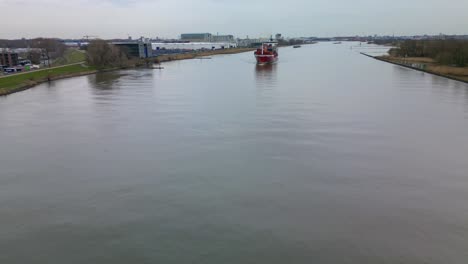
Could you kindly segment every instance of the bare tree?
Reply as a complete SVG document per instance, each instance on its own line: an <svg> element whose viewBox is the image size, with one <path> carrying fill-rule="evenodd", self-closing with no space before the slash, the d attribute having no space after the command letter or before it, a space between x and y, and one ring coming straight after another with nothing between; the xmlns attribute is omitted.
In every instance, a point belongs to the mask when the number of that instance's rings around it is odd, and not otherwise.
<svg viewBox="0 0 468 264"><path fill-rule="evenodd" d="M34 50L32 50L27 53L27 58L34 64L40 64L41 54L42 53Z"/></svg>
<svg viewBox="0 0 468 264"><path fill-rule="evenodd" d="M99 68L114 67L123 67L128 66L128 58L126 54L116 46L112 45L105 41L100 39L92 40L88 46L87 51L87 63L92 66L95 66Z"/></svg>
<svg viewBox="0 0 468 264"><path fill-rule="evenodd" d="M43 56L47 59L47 63L50 68L50 60L53 59L63 56L64 52L66 48L64 44L58 40L57 39L43 38L39 38L31 40L31 45L32 47L41 49L42 53Z"/></svg>

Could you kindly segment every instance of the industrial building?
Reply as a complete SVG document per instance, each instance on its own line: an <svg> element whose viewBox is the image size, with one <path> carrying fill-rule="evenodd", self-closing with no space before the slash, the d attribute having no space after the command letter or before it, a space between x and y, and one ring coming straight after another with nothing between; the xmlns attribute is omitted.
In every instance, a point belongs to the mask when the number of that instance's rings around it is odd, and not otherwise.
<svg viewBox="0 0 468 264"><path fill-rule="evenodd" d="M230 43L235 42L234 36L232 35L216 35L212 36L212 42L221 42Z"/></svg>
<svg viewBox="0 0 468 264"><path fill-rule="evenodd" d="M248 39L248 38L246 39L238 39L237 41L237 45L240 47L257 47L263 43L266 42L270 41L270 39L264 38L252 39Z"/></svg>
<svg viewBox="0 0 468 264"><path fill-rule="evenodd" d="M150 41L141 39L142 40L137 41L125 42L116 42L110 43L118 47L130 57L147 58L153 57L152 50L152 45Z"/></svg>
<svg viewBox="0 0 468 264"><path fill-rule="evenodd" d="M196 42L211 42L212 40L212 34L208 33L187 33L185 34L181 34L181 40L185 41Z"/></svg>
<svg viewBox="0 0 468 264"><path fill-rule="evenodd" d="M218 42L231 43L235 42L234 36L232 35L213 35L209 33L188 33L184 34L181 34L181 39L182 41L195 42Z"/></svg>
<svg viewBox="0 0 468 264"><path fill-rule="evenodd" d="M1 52L3 53L0 53L0 65L11 67L18 65L18 53L5 52Z"/></svg>

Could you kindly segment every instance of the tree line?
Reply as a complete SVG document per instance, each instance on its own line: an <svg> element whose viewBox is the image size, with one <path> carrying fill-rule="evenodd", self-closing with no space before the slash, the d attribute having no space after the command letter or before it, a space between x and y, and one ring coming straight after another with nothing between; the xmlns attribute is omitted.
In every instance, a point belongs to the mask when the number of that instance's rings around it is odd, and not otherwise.
<svg viewBox="0 0 468 264"><path fill-rule="evenodd" d="M291 39L287 40L283 39L279 39L278 42L278 43L280 46L297 45L301 45L305 43L304 40L298 39Z"/></svg>
<svg viewBox="0 0 468 264"><path fill-rule="evenodd" d="M0 52L7 49L27 48L31 50L22 55L33 63L38 65L41 61L41 59L47 61L50 66L50 60L62 57L66 49L66 47L60 40L52 38L37 38L33 39L7 40L0 40Z"/></svg>
<svg viewBox="0 0 468 264"><path fill-rule="evenodd" d="M403 57L426 57L431 58L441 64L448 65L453 65L459 67L464 67L468 65L468 41L464 40L406 40L399 43L399 47L390 51L391 55Z"/></svg>
<svg viewBox="0 0 468 264"><path fill-rule="evenodd" d="M27 58L34 64L38 64L42 61L47 61L49 66L51 61L63 56L67 47L61 40L52 38L38 38L34 39L28 39L8 40L0 39L0 52L9 49L27 48L30 49L28 52L21 54L22 57ZM92 40L86 48L86 56L87 64L98 68L129 67L141 64L141 61L134 58L130 58L125 48L120 48L105 41L100 39Z"/></svg>

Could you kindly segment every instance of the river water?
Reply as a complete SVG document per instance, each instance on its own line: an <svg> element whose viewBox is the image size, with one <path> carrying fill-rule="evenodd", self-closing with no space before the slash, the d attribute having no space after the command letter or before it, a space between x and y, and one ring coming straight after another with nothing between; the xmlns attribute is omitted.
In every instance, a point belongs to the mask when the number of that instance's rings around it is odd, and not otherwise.
<svg viewBox="0 0 468 264"><path fill-rule="evenodd" d="M280 50L280 62L274 66L256 67L252 53L216 56L211 59L179 61L164 64L164 70L126 70L57 81L0 99L0 263L110 263L114 264L135 263L393 263L465 263L468 259L468 85L370 59L357 53L366 49L353 43L338 45L320 43L299 49L285 48Z"/></svg>

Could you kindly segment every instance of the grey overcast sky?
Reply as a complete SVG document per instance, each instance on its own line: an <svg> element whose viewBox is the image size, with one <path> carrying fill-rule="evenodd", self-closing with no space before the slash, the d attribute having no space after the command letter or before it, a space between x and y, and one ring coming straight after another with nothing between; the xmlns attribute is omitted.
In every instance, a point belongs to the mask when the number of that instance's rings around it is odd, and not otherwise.
<svg viewBox="0 0 468 264"><path fill-rule="evenodd" d="M43 37L80 38L85 35L94 35L104 38L125 37L129 34L134 37L176 37L185 32L207 32L223 34L232 34L238 37L268 36L279 32L289 37L314 36L389 34L404 35L445 33L450 34L468 34L468 0L317 0L99 0L0 0L0 7L3 25L0 31L0 38Z"/></svg>

